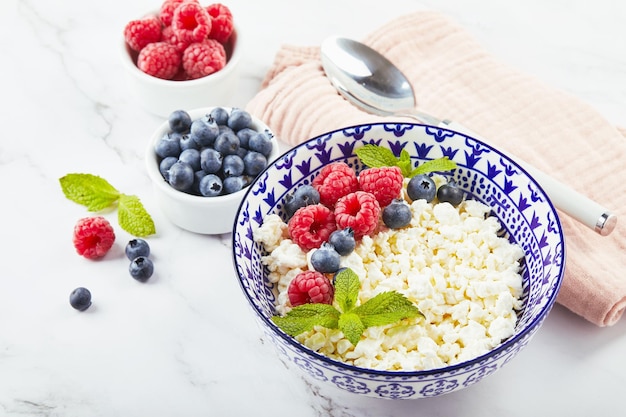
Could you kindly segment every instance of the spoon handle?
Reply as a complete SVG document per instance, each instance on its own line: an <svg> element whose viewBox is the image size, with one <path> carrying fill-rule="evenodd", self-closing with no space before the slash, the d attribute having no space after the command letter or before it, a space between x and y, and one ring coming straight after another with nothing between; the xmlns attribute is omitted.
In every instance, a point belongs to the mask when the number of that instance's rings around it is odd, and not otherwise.
<svg viewBox="0 0 626 417"><path fill-rule="evenodd" d="M526 162L502 150L509 158L515 161L527 171L538 182L548 195L555 207L603 236L609 235L615 227L617 221L617 217L607 209L598 203L579 193L568 186ZM482 141L488 144L489 141L460 124L452 121L442 121L439 126L462 133L471 137Z"/></svg>

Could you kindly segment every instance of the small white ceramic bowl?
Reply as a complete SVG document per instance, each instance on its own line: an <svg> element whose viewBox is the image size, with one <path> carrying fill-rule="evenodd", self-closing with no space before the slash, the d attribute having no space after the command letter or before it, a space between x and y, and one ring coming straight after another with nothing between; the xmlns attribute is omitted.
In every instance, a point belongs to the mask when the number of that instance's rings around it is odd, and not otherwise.
<svg viewBox="0 0 626 417"><path fill-rule="evenodd" d="M247 187L235 193L213 197L207 197L189 194L175 189L166 182L159 170L159 158L155 151L155 147L158 142L170 129L169 122L166 120L155 130L146 149L145 160L147 172L152 182L157 203L168 219L179 227L192 232L203 234L220 234L232 232L234 219ZM272 135L273 148L268 160L268 165L277 158L280 152L279 145L270 128L260 120L252 116L251 128L257 131L269 131ZM187 111L193 121L211 112L214 107L205 107ZM230 113L232 108L224 107Z"/></svg>
<svg viewBox="0 0 626 417"><path fill-rule="evenodd" d="M121 43L122 47L121 58L129 91L139 104L149 112L159 116L166 117L172 112L178 109L192 109L204 107L214 103L223 103L228 104L236 91L238 83L238 69L240 58L242 54L240 29L235 25L233 32L225 47L227 55L227 62L224 68L208 76L192 80L166 80L151 76L140 70L136 65L137 53L132 51L123 39Z"/></svg>

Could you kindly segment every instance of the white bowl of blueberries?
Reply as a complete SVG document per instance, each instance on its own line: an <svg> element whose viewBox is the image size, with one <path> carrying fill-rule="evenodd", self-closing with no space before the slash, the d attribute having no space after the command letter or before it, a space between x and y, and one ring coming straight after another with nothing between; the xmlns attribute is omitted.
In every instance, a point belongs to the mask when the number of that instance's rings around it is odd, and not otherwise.
<svg viewBox="0 0 626 417"><path fill-rule="evenodd" d="M243 109L218 106L175 111L153 132L145 157L147 172L152 181L157 203L170 221L179 227L192 232L203 234L220 234L232 232L236 212L248 186L279 154L279 146L274 134L267 125Z"/></svg>

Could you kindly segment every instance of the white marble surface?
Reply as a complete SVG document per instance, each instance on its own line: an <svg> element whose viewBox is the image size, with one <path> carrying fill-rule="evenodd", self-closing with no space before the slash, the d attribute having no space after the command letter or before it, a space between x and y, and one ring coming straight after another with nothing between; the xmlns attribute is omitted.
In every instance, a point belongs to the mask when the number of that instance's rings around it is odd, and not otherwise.
<svg viewBox="0 0 626 417"><path fill-rule="evenodd" d="M597 328L557 305L531 344L507 367L467 390L430 400L400 401L374 400L311 386L294 370L280 361L263 338L240 291L230 262L230 235L207 237L184 232L169 224L155 205L141 158L148 136L162 120L139 109L125 89L117 51L122 29L127 21L161 4L153 0L84 2L76 0L4 0L0 3L1 93L0 187L2 191L0 301L0 416L86 417L91 416L336 416L624 416L621 399L626 385L626 319L609 328ZM309 1L305 2L228 0L229 5L247 36L242 85L227 105L243 106L256 92L279 44L314 45L333 33L357 38L401 13L423 8L439 10L453 16L499 58L588 102L615 124L626 125L626 3L619 0L559 0L471 1L463 0ZM139 195L154 218L159 233L150 240L157 272L147 285L130 279L122 249L130 237L116 226L118 238L114 249L101 261L91 262L76 255L71 243L73 225L88 212L63 197L57 179L69 172L88 172L103 176L124 193ZM86 313L75 312L68 304L68 295L75 286L86 286L93 292L94 304ZM106 215L116 224L114 212Z"/></svg>

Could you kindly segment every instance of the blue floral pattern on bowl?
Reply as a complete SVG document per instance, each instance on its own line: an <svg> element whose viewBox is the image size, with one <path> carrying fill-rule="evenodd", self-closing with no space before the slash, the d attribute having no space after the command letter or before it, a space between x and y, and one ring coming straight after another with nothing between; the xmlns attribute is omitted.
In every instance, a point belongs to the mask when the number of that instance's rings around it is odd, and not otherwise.
<svg viewBox="0 0 626 417"><path fill-rule="evenodd" d="M410 399L438 396L459 390L476 383L491 375L515 357L522 348L527 345L553 306L563 278L565 257L564 236L556 211L541 188L520 166L492 147L480 141L450 130L425 125L405 123L381 123L355 126L327 133L307 141L290 150L274 161L268 168L249 188L236 216L233 234L233 260L241 287L266 337L276 346L278 353L317 383L329 384L356 394L389 399ZM443 174L454 180L472 198L487 204L502 223L502 234L522 247L525 253L522 272L524 309L520 311L514 335L488 353L469 361L442 368L423 371L383 371L360 368L331 359L306 348L276 327L270 319L274 314L275 293L267 278L267 270L262 263L263 248L253 240L253 231L260 225L267 214L276 213L286 218L281 202L285 196L302 184L309 184L323 166L336 161L345 162L359 172L363 167L354 150L366 144L374 144L388 147L398 156L402 150L408 151L415 166L426 161L446 156L457 163L458 169Z"/></svg>

